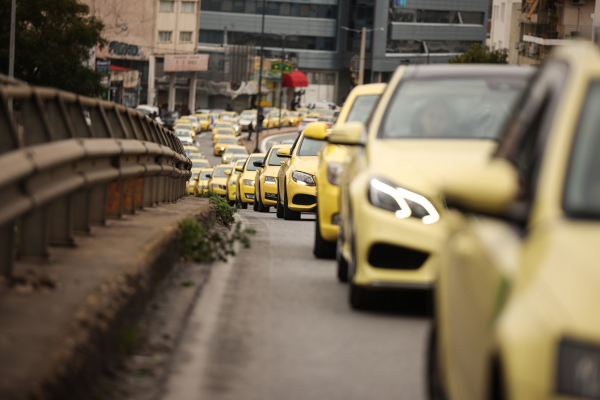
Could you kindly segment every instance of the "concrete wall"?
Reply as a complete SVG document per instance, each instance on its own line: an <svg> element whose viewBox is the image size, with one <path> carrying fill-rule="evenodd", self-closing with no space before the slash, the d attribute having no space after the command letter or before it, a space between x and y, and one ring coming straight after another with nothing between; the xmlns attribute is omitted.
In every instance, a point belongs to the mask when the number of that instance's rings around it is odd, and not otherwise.
<svg viewBox="0 0 600 400"><path fill-rule="evenodd" d="M511 33L514 27L519 27L520 25L513 11L518 10L519 16L522 2L520 0L493 0L493 7L492 19L491 32L491 47L495 49L509 49L515 45L511 40ZM504 7L504 15L502 15L502 10Z"/></svg>

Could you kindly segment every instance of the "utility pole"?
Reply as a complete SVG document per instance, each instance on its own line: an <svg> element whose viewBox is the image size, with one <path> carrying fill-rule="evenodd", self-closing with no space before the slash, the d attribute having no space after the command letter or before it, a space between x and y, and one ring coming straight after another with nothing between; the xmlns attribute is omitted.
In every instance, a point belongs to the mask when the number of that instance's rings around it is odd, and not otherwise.
<svg viewBox="0 0 600 400"><path fill-rule="evenodd" d="M261 39L260 62L259 78L258 97L257 116L256 139L255 147L254 152L257 153L259 152L259 136L263 129L263 124L259 120L262 113L262 107L261 103L262 93L262 75L263 69L264 47L264 34L265 20L266 0L263 0L262 9L262 20Z"/></svg>
<svg viewBox="0 0 600 400"><path fill-rule="evenodd" d="M364 81L365 58L366 44L366 34L367 30L366 27L362 27L361 38L360 56L359 65L359 85L362 85Z"/></svg>
<svg viewBox="0 0 600 400"><path fill-rule="evenodd" d="M285 40L287 36L297 35L300 32L296 32L293 34L276 34L272 32L269 33L271 33L280 36L282 39L282 49L281 53L282 69L285 56ZM281 118L282 114L281 110L282 102L283 88L282 83L283 85L283 79L280 85L279 109L279 128L281 128ZM283 78L283 69L282 71L282 80Z"/></svg>
<svg viewBox="0 0 600 400"><path fill-rule="evenodd" d="M341 28L348 31L356 32L360 32L361 34L360 61L359 59L359 75L358 84L361 85L364 83L364 74L366 51L366 33L376 31L384 31L384 28L380 28L368 29L364 27L360 30L350 28L342 26Z"/></svg>
<svg viewBox="0 0 600 400"><path fill-rule="evenodd" d="M16 22L16 0L12 0L11 9L11 19L10 34L9 57L9 78L14 78L15 49ZM10 112L12 113L13 102L12 97L8 100L9 113Z"/></svg>

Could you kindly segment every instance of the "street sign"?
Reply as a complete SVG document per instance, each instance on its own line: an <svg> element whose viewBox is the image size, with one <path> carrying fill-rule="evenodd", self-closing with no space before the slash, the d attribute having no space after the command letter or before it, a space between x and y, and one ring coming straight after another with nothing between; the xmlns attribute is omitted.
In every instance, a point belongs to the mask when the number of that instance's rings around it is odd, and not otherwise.
<svg viewBox="0 0 600 400"><path fill-rule="evenodd" d="M289 62L284 62L283 64L282 73L285 74L291 74L292 72L292 64Z"/></svg>
<svg viewBox="0 0 600 400"><path fill-rule="evenodd" d="M274 73L291 74L292 72L292 64L289 62L276 61L272 62L270 71Z"/></svg>
<svg viewBox="0 0 600 400"><path fill-rule="evenodd" d="M187 55L164 55L164 71L169 72L201 72L208 71L209 55L207 54L191 54Z"/></svg>
<svg viewBox="0 0 600 400"><path fill-rule="evenodd" d="M111 62L110 60L96 60L96 71L99 72L104 73L108 73L110 72L110 68Z"/></svg>

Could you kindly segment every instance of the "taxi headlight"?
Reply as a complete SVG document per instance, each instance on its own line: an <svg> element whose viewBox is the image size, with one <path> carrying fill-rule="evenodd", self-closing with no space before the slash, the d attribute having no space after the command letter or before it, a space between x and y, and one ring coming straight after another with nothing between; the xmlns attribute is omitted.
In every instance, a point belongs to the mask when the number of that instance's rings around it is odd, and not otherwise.
<svg viewBox="0 0 600 400"><path fill-rule="evenodd" d="M400 188L396 187L390 183L386 183L380 179L372 179L369 186L368 195L369 200L372 205L395 213L396 217L402 219L410 217L420 218L424 224L431 224L439 221L439 214L433 205L424 197L416 193Z"/></svg>
<svg viewBox="0 0 600 400"><path fill-rule="evenodd" d="M245 179L243 181L244 186L245 185L250 186L254 186L255 182L256 181Z"/></svg>
<svg viewBox="0 0 600 400"><path fill-rule="evenodd" d="M344 169L344 165L342 163L336 162L331 162L328 164L327 171L327 175L329 182L333 185L339 186L340 184L340 176Z"/></svg>
<svg viewBox="0 0 600 400"><path fill-rule="evenodd" d="M276 183L275 177L267 176L265 178L265 183Z"/></svg>
<svg viewBox="0 0 600 400"><path fill-rule="evenodd" d="M230 186L236 186L236 181L234 180L230 180Z"/></svg>
<svg viewBox="0 0 600 400"><path fill-rule="evenodd" d="M315 186L315 182L313 176L309 174L302 172L298 171L294 171L292 174L292 179L296 182L303 185L310 186Z"/></svg>
<svg viewBox="0 0 600 400"><path fill-rule="evenodd" d="M596 346L571 340L566 339L561 341L559 346L558 367L558 393L592 399L600 399L600 346Z"/></svg>

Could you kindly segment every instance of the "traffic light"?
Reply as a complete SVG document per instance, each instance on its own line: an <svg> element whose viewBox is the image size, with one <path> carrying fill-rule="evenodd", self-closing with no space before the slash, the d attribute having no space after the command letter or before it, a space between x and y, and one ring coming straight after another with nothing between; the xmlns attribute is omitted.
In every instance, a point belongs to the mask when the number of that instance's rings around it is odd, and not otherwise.
<svg viewBox="0 0 600 400"><path fill-rule="evenodd" d="M354 71L355 70L351 67L350 66L350 70L351 80L354 86L358 85L358 72Z"/></svg>

